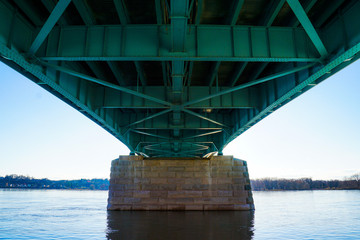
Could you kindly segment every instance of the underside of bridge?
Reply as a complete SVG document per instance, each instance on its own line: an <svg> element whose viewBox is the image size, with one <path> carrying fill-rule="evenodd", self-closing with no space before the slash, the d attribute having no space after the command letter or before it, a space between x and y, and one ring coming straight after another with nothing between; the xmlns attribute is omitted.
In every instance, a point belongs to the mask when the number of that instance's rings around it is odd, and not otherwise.
<svg viewBox="0 0 360 240"><path fill-rule="evenodd" d="M354 0L126 0L0 0L0 60L13 68L75 108L108 131L127 146L133 154L154 157L201 157L222 151L228 143L274 111L354 61L359 57L360 45L360 1Z"/></svg>

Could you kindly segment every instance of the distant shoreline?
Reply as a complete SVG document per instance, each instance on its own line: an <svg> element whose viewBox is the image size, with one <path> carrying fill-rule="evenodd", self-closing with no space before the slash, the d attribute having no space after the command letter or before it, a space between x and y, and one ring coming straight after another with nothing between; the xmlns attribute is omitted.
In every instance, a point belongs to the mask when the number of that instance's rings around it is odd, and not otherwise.
<svg viewBox="0 0 360 240"><path fill-rule="evenodd" d="M70 190L82 191L80 190L89 191L108 191L108 189L98 189L82 188L37 188L21 187L0 187L0 189L13 189L30 190L67 190L65 191L69 190L72 191Z"/></svg>
<svg viewBox="0 0 360 240"><path fill-rule="evenodd" d="M70 190L109 190L109 179L91 179L69 180L57 180L41 179L37 179L30 177L18 175L9 175L4 177L0 177L0 188L5 189L47 189Z"/></svg>
<svg viewBox="0 0 360 240"><path fill-rule="evenodd" d="M345 180L312 180L311 178L289 179L283 179L269 178L257 179L251 180L252 191L272 191L295 190L360 190L360 180L358 175L354 175Z"/></svg>
<svg viewBox="0 0 360 240"><path fill-rule="evenodd" d="M356 174L344 180L312 180L311 178L289 179L279 179L271 178L255 179L251 180L251 187L253 191L283 191L306 190L360 190L360 175ZM109 179L91 179L69 180L60 180L38 179L30 177L18 175L9 175L4 177L0 177L0 189L47 189L70 190L108 190L110 184Z"/></svg>

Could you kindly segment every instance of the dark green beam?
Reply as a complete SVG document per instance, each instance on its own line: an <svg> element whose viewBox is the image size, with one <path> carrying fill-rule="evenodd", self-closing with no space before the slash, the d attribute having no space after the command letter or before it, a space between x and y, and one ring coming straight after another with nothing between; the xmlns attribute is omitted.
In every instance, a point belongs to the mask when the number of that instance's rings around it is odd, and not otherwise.
<svg viewBox="0 0 360 240"><path fill-rule="evenodd" d="M248 63L249 62L240 62L235 64L235 69L231 75L229 83L230 83L229 86L231 87L235 86L239 79L241 75L245 69Z"/></svg>
<svg viewBox="0 0 360 240"><path fill-rule="evenodd" d="M207 117L202 115L190 110L186 109L182 109L183 112L184 110L184 112L197 117L204 120L208 121L217 125L221 125L220 126L229 128L228 126L224 124L219 122Z"/></svg>
<svg viewBox="0 0 360 240"><path fill-rule="evenodd" d="M126 6L123 0L114 0L115 7L121 24L122 25L124 26L130 23L130 20ZM142 64L138 61L134 61L134 64L139 77L141 82L142 86L145 86L147 83L144 70Z"/></svg>
<svg viewBox="0 0 360 240"><path fill-rule="evenodd" d="M339 9L339 7L346 1L344 0L337 0L335 1L331 1L331 4L322 12L318 14L319 16L314 22L314 26L317 27L321 27L323 24L331 15L332 14Z"/></svg>
<svg viewBox="0 0 360 240"><path fill-rule="evenodd" d="M38 14L37 15L33 9L36 7L31 1L27 0L14 0L14 1L18 6L33 23L36 26L41 26L43 25L43 21L41 19Z"/></svg>
<svg viewBox="0 0 360 240"><path fill-rule="evenodd" d="M273 1L270 7L266 12L266 13L265 17L261 19L259 24L268 27L270 27L278 14L283 6L285 2L285 0L277 0ZM230 83L231 87L235 86L239 79L242 73L245 69L248 63L249 62L246 62L242 63L238 63L234 72L231 76ZM253 75L254 77L249 80L251 81L257 78L257 76ZM260 67L260 72L257 74L260 75L262 70Z"/></svg>
<svg viewBox="0 0 360 240"><path fill-rule="evenodd" d="M73 0L73 2L76 8L80 15L80 16L86 25L94 25L95 23L95 21L90 12L88 7L85 2L86 1L80 0Z"/></svg>
<svg viewBox="0 0 360 240"><path fill-rule="evenodd" d="M173 52L169 44L172 38L166 33L169 26L143 25L128 25L124 27L120 26L98 26L88 27L84 26L58 27L53 29L49 36L48 44L38 51L37 55L42 59L51 60L78 61L170 61L174 60L185 61L261 61L269 62L306 61L318 61L319 56L314 46L304 30L284 27L275 27L213 26L209 25L196 27L190 26L191 31L186 34L185 52ZM62 37L59 39L60 30Z"/></svg>
<svg viewBox="0 0 360 240"><path fill-rule="evenodd" d="M155 0L155 8L156 12L157 24L159 25L163 24L163 18L164 20L163 14L161 0ZM165 62L161 62L162 68L163 80L165 88L168 84L168 76L167 71L166 64Z"/></svg>
<svg viewBox="0 0 360 240"><path fill-rule="evenodd" d="M146 79L142 64L140 63L142 62L136 61L134 62L136 70L139 76L142 86L146 86Z"/></svg>
<svg viewBox="0 0 360 240"><path fill-rule="evenodd" d="M225 24L230 24L231 26L235 25L238 18L241 10L244 3L244 0L233 0L233 3L231 8L230 9L230 14L229 14Z"/></svg>
<svg viewBox="0 0 360 240"><path fill-rule="evenodd" d="M308 17L305 11L301 5L298 0L287 0L288 3L290 7L301 24L312 41L318 51L322 57L324 57L328 55L328 53L323 43L315 29Z"/></svg>
<svg viewBox="0 0 360 240"><path fill-rule="evenodd" d="M115 78L119 84L120 86L124 86L125 84L124 77L125 79L123 72L119 70L118 65L117 67L116 62L107 61L108 65L115 77Z"/></svg>
<svg viewBox="0 0 360 240"><path fill-rule="evenodd" d="M72 0L60 0L52 11L50 15L43 26L33 42L29 50L29 54L33 54L37 52L37 51L44 41L61 16L71 1Z"/></svg>
<svg viewBox="0 0 360 240"><path fill-rule="evenodd" d="M304 8L304 10L307 14L315 4L318 1L316 0L309 0L305 3ZM299 24L299 22L297 18L296 17L291 20L289 25L295 27L297 27ZM338 2L340 1L335 1ZM315 26L316 28L316 25Z"/></svg>
<svg viewBox="0 0 360 240"><path fill-rule="evenodd" d="M113 84L100 79L89 76L69 69L51 64L46 62L41 62L43 65L51 68L58 71L86 80L114 89L131 94L136 96L156 102L162 104L169 106L172 106L172 104L166 101L161 100L157 98L143 94L133 90Z"/></svg>
<svg viewBox="0 0 360 240"><path fill-rule="evenodd" d="M215 134L220 133L224 130L219 130L215 131L209 132L204 133L191 136L182 138L182 140L193 138L195 138L205 136Z"/></svg>
<svg viewBox="0 0 360 240"><path fill-rule="evenodd" d="M52 12L55 7L57 3L57 1L55 0L41 0L42 3L48 11L50 13ZM61 25L67 25L68 23L68 21L63 17L59 19L58 22Z"/></svg>
<svg viewBox="0 0 360 240"><path fill-rule="evenodd" d="M145 121L147 121L151 119L155 118L170 112L173 110L171 109L168 109L164 110L155 114L153 114L151 115L136 121L129 124L130 125L125 126L125 128L127 128L131 126L136 125Z"/></svg>
<svg viewBox="0 0 360 240"><path fill-rule="evenodd" d="M162 139L169 139L167 140L171 139L171 138L163 136L157 134L149 133L133 129L130 129L130 132L132 132L143 135L154 137Z"/></svg>
<svg viewBox="0 0 360 240"><path fill-rule="evenodd" d="M262 25L267 26L271 26L273 22L283 6L286 0L276 0L272 2L270 8L266 11L265 15L266 14L264 18L262 19L261 20L259 24Z"/></svg>
<svg viewBox="0 0 360 240"><path fill-rule="evenodd" d="M111 88L103 89L99 88L96 93L97 99L96 108L129 108L140 109L155 108L159 109L163 108L167 108L167 106L153 101L143 100L143 97L136 97L135 95L126 93L119 94L119 91ZM226 109L249 108L253 108L257 107L257 103L258 97L250 93L249 89L243 89L235 92L231 92L211 99L212 100L205 100L199 103L193 104L185 107L191 109ZM215 86L211 88L207 87L194 86L192 87L184 87L183 92L183 99L186 101L192 101L197 99L202 96L206 96L222 91L230 89L229 87L219 87L218 90ZM155 97L160 100L166 101L167 97L162 86L148 86L139 88L139 92L149 96ZM127 87L128 90L136 91L137 87Z"/></svg>
<svg viewBox="0 0 360 240"><path fill-rule="evenodd" d="M200 24L201 14L202 16L203 4L203 0L198 0L197 3L196 8L195 23L196 25Z"/></svg>
<svg viewBox="0 0 360 240"><path fill-rule="evenodd" d="M245 88L269 81L278 78L304 70L309 68L315 65L314 63L291 69L274 74L267 76L263 78L259 79L246 83L237 86L229 89L200 98L199 99L190 101L182 105L184 107L197 103L201 102L208 99L232 92Z"/></svg>
<svg viewBox="0 0 360 240"><path fill-rule="evenodd" d="M73 0L75 6L80 15L80 16L85 24L85 25L90 26L96 24L96 20L94 19L93 15L91 15L89 8L83 0ZM120 85L124 85L123 80L123 75L120 71L115 65L116 64L110 61L106 61L109 67L114 75L116 80L119 84ZM94 63L88 61L87 64L94 73L98 78L105 79L104 77L104 73L100 70L98 64L94 62Z"/></svg>
<svg viewBox="0 0 360 240"><path fill-rule="evenodd" d="M123 1L124 0L114 0L114 4L119 18L121 24L124 25L128 24L130 21L126 7Z"/></svg>
<svg viewBox="0 0 360 240"><path fill-rule="evenodd" d="M232 26L234 26L235 25L241 10L244 2L244 0L233 0L233 4L230 10L230 13L227 18L225 24L229 24ZM221 62L219 61L218 61L213 64L212 69L209 75L209 86L211 87L218 73L218 70L220 66Z"/></svg>

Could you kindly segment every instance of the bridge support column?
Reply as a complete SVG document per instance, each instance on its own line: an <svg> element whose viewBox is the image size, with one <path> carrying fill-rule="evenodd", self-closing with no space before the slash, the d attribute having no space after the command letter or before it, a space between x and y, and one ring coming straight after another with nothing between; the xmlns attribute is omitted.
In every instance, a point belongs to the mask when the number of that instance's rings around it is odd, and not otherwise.
<svg viewBox="0 0 360 240"><path fill-rule="evenodd" d="M216 156L209 158L153 158L145 159L141 156L120 156L119 159L112 160L108 204L108 210L254 210L254 205L246 161L237 159L232 156Z"/></svg>

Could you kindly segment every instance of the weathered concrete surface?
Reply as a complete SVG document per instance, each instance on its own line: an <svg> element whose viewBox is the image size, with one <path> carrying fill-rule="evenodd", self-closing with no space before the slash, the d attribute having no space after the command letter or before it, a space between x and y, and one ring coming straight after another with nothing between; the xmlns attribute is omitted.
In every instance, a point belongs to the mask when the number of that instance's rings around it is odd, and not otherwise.
<svg viewBox="0 0 360 240"><path fill-rule="evenodd" d="M121 156L117 159L112 161L110 182L108 204L108 210L249 210L254 209L254 206L246 161L233 158L233 156L214 156L209 159L183 158L151 159L145 159L141 156Z"/></svg>

